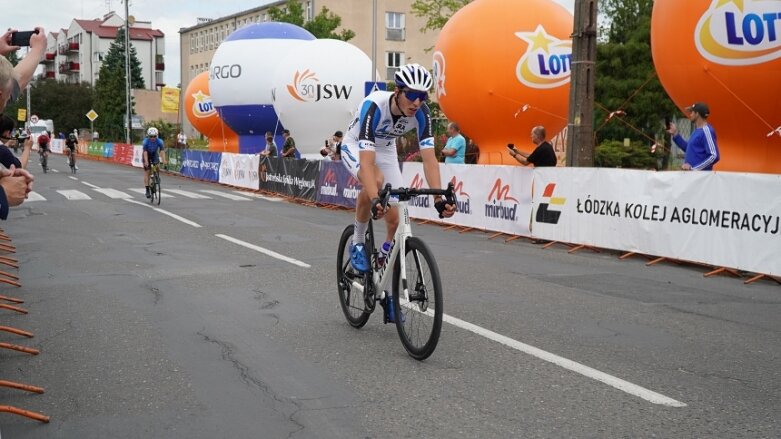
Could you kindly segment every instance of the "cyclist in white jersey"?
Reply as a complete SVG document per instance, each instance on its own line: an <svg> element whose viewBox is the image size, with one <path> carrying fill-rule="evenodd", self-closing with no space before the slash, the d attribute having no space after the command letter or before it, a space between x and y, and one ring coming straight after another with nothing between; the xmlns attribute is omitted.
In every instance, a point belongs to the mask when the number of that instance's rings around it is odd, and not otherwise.
<svg viewBox="0 0 781 439"><path fill-rule="evenodd" d="M395 76L396 89L392 92L377 91L370 94L362 101L347 131L342 147L342 162L352 175L361 181L363 188L357 199L356 207L355 228L351 250L351 263L354 269L361 272L370 272L369 258L365 248L365 235L374 205L377 219L385 217L387 225L387 234L385 247L389 247L399 222L398 209L387 207L383 210L378 198L379 190L388 182L395 188L404 186L397 155L396 138L414 129L418 132L420 153L423 160L425 177L430 188L439 189L441 185L439 166L435 153L430 114L426 101L433 81L429 71L417 64L409 64L400 67ZM455 212L455 205L447 204L442 197L436 197L434 207L445 217L451 217Z"/></svg>

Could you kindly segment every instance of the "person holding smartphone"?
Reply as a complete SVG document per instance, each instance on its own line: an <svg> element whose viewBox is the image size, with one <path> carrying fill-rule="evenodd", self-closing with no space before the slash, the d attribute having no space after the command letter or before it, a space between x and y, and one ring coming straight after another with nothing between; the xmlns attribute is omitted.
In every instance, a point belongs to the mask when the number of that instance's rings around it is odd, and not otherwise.
<svg viewBox="0 0 781 439"><path fill-rule="evenodd" d="M35 71L44 55L46 44L45 30L41 27L37 27L34 31L27 32L23 39L15 29L11 29L0 37L0 59L0 112L4 111L7 104L14 101L18 98L20 91L26 87L32 78ZM30 48L26 56L18 62L16 67L12 66L5 56L10 53L19 49L22 43Z"/></svg>
<svg viewBox="0 0 781 439"><path fill-rule="evenodd" d="M535 167L555 167L557 163L555 152L551 144L546 139L546 129L542 126L537 126L532 129L531 138L536 147L531 154L515 149L514 144L508 144L509 154L520 163L525 166L531 164Z"/></svg>

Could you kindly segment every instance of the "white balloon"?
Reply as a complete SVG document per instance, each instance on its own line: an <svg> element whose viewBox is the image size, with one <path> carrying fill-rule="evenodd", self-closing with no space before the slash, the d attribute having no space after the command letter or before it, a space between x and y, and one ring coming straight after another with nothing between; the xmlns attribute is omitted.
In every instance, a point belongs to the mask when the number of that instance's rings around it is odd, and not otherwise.
<svg viewBox="0 0 781 439"><path fill-rule="evenodd" d="M364 97L365 82L371 80L371 59L362 51L351 44L339 40L319 39L300 44L278 63L274 83L274 109L285 128L289 129L298 149L302 155L318 154L326 139L330 139L336 130L345 132L353 114Z"/></svg>

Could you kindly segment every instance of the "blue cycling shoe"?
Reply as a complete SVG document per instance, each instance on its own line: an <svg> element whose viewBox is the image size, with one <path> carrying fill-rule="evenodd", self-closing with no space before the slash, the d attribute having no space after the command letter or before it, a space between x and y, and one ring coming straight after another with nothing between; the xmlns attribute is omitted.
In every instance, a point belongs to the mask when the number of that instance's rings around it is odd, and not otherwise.
<svg viewBox="0 0 781 439"><path fill-rule="evenodd" d="M369 259L366 253L365 246L364 244L352 244L350 249L351 257L351 264L353 268L357 271L362 273L366 273L370 272L370 266Z"/></svg>

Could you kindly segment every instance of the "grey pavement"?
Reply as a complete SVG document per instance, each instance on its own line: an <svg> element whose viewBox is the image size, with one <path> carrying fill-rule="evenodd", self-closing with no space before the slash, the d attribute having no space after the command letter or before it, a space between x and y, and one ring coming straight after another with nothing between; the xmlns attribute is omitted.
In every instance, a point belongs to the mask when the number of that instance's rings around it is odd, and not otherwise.
<svg viewBox="0 0 781 439"><path fill-rule="evenodd" d="M362 330L351 329L343 317L336 295L335 254L340 231L352 221L352 214L254 198L236 201L201 191L208 190L234 194L230 188L163 175L163 187L209 196L196 199L172 192L159 208L201 225L195 228L153 209L106 195L85 184L118 190L140 203L146 200L129 188L141 188L140 170L82 159L77 180L70 179L63 159L51 160L58 173L36 174L35 192L46 200L25 202L0 226L13 237L21 264L22 289L1 288L0 294L22 297L31 314L22 316L0 309L0 323L35 332L31 341L0 332L0 341L21 343L41 349L39 357L0 350L0 377L46 387L43 396L0 388L0 402L51 415L49 425L0 413L0 438L28 438L622 438L781 438L781 287L768 281L749 286L728 277L703 279L704 268L669 264L647 268L641 258L620 261L614 254L568 253L521 240L505 244L482 233L461 234L429 225L413 229L434 250L445 285L444 313L491 331L569 359L684 403L685 408L659 405L460 328L445 323L437 351L422 363L407 356L392 325L384 325L378 312ZM220 239L222 233L312 265L302 268ZM79 191L90 199L68 200L58 191Z"/></svg>

